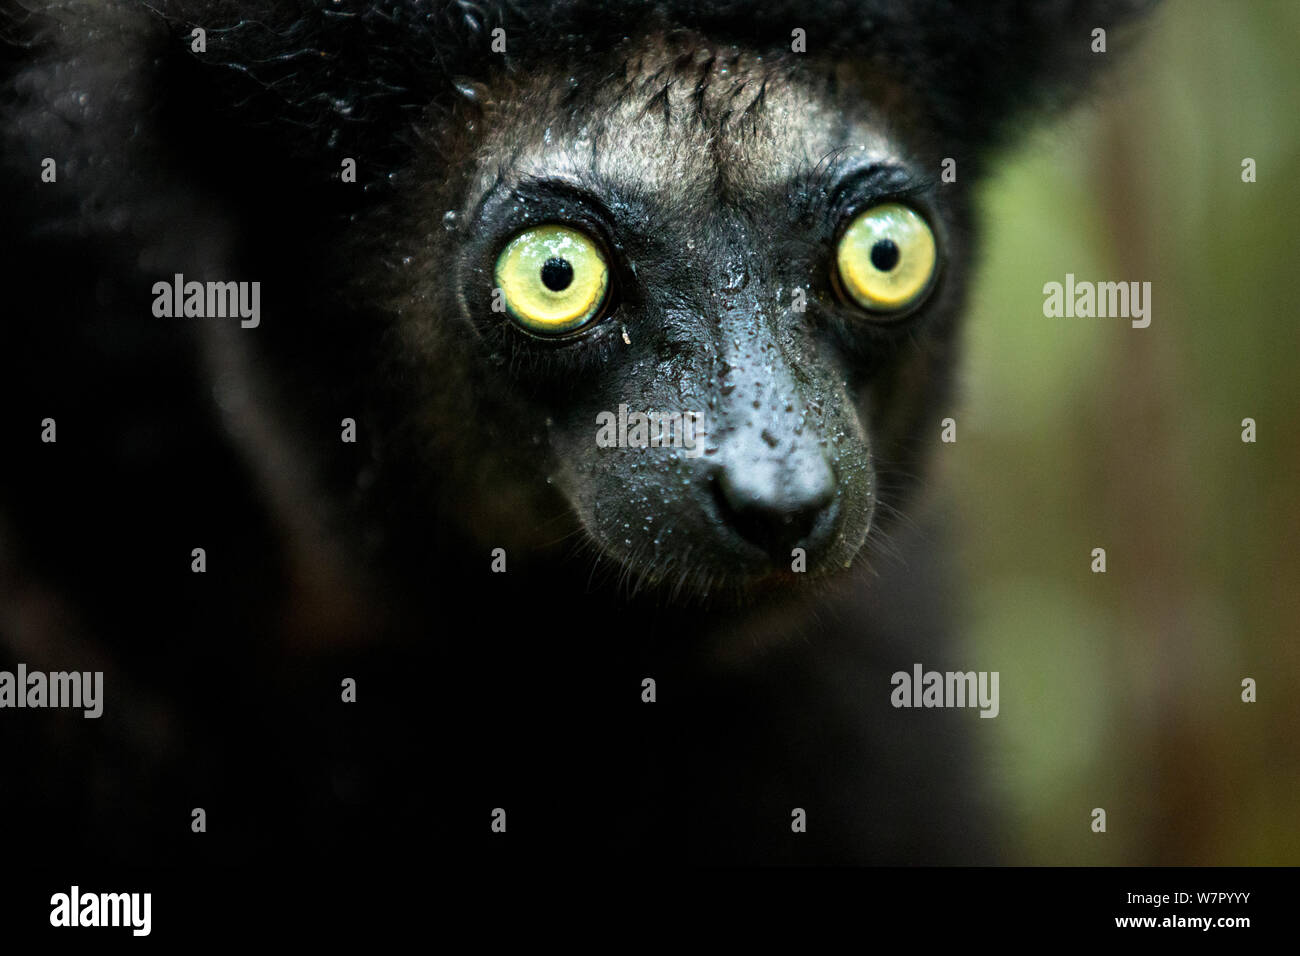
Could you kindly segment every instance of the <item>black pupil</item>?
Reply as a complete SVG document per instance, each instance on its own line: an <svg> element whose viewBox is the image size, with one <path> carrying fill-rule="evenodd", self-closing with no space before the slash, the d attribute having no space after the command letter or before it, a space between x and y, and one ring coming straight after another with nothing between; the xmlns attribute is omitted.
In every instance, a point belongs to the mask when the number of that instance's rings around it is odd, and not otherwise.
<svg viewBox="0 0 1300 956"><path fill-rule="evenodd" d="M874 267L880 271L887 272L897 265L900 255L898 247L892 239L880 239L873 246L871 252L871 261Z"/></svg>
<svg viewBox="0 0 1300 956"><path fill-rule="evenodd" d="M572 265L565 259L557 257L552 257L545 262L541 270L541 280L546 287L555 292L559 292L567 288L572 282L574 273Z"/></svg>

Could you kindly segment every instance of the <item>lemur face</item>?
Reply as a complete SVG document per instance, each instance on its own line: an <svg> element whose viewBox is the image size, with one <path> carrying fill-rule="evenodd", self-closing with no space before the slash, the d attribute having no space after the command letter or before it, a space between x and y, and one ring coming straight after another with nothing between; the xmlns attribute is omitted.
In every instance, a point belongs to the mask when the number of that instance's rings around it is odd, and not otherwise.
<svg viewBox="0 0 1300 956"><path fill-rule="evenodd" d="M812 60L767 59L681 35L649 37L603 61L514 79L508 91L478 90L479 111L466 121L475 159L451 193L424 212L456 227L429 230L439 241L412 268L439 274L441 293L428 285L406 309L406 341L436 366L445 340L427 326L451 319L496 375L491 387L513 395L519 435L536 436L518 465L561 493L597 552L620 563L637 580L694 592L794 580L791 568L820 576L853 563L874 528L886 525L940 420L930 412L944 398L950 329L959 297L961 201L939 187L939 162L919 135L905 141L890 131L901 110L893 87L879 78ZM637 432L637 414L668 416L669 425Z"/></svg>

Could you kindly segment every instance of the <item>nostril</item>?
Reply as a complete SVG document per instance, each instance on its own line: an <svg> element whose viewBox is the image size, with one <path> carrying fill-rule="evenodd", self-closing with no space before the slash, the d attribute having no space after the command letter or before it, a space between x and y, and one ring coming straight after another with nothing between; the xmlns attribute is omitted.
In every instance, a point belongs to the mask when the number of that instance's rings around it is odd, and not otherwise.
<svg viewBox="0 0 1300 956"><path fill-rule="evenodd" d="M818 517L818 511L805 511L793 513L768 511L756 508L750 508L740 511L731 510L729 506L725 506L728 523L742 537L776 559L781 559L787 556L799 542L809 537Z"/></svg>
<svg viewBox="0 0 1300 956"><path fill-rule="evenodd" d="M779 561L788 558L792 549L802 542L807 543L815 536L820 522L834 500L834 477L828 465L823 466L792 486L772 483L756 483L752 476L725 467L717 476L714 489L720 513L729 526L742 537Z"/></svg>

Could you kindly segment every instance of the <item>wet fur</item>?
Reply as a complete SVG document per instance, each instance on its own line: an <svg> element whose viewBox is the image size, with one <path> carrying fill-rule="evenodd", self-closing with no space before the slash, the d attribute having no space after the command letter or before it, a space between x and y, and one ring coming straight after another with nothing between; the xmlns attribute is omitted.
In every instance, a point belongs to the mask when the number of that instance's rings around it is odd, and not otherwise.
<svg viewBox="0 0 1300 956"><path fill-rule="evenodd" d="M102 722L2 732L43 789L4 788L4 811L33 822L26 832L111 858L230 859L241 853L397 852L410 845L471 858L552 853L702 861L941 861L994 859L967 713L900 714L888 706L888 673L917 661L960 664L946 632L960 613L944 568L942 518L918 485L950 398L963 292L977 242L969 189L1023 123L1078 96L1094 63L1087 31L1123 25L1141 3L894 3L602 4L2 3L5 277L21 300L0 341L6 444L21 462L0 476L0 625L8 655L36 666L103 666L116 697ZM706 403L723 369L698 351L705 320L767 337L846 443L844 521L857 530L816 558L807 583L767 582L735 543L717 544L688 494L669 495L680 461L636 471L582 458L594 411L646 393L646 380L687 383L679 399ZM623 278L627 311L581 344L542 348L487 315L476 297L495 239L515 226L479 215L493 187L557 201L517 160L530 141L575 142L594 123L574 178L634 242L620 260L652 265ZM833 224L824 206L846 158L842 142L792 156L785 134L816 142L853 123L879 137L945 233L944 281L917 320L892 331L862 326L819 284ZM149 283L173 274L262 280L267 318L257 333L147 315ZM779 281L772 263L807 263L808 324L787 324L763 288L716 317L700 304L730 275L755 288ZM202 844L186 839L189 807L204 805L224 836ZM660 524L624 547L614 531L651 503ZM59 419L58 446L33 446L34 421ZM634 128L664 144L652 152L619 151ZM509 809L509 838L488 833L489 809ZM359 678L360 704L338 704L340 677ZM36 182L41 157L59 158L58 186ZM958 159L958 185L936 183L941 158ZM191 25L207 28L208 54L188 53ZM809 809L809 834L789 833L791 807ZM510 573L489 573L489 548L506 547ZM342 417L358 419L361 442L338 443ZM338 183L340 158L357 159L360 183ZM193 546L208 548L210 572L189 574ZM642 677L659 680L659 703L640 703ZM809 55L790 53L791 28L807 30ZM488 53L494 27L506 29L507 54ZM710 255L681 256L687 235ZM762 176L788 160L783 186Z"/></svg>

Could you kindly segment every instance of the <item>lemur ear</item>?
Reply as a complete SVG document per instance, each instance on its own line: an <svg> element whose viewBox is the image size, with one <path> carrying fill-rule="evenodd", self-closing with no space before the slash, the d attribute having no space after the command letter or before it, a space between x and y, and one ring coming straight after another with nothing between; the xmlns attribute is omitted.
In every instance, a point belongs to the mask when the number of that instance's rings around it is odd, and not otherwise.
<svg viewBox="0 0 1300 956"><path fill-rule="evenodd" d="M1132 44L1136 25L1160 0L984 0L978 3L955 3L944 0L909 0L897 3L861 0L850 22L857 24L836 39L837 54L848 62L863 61L908 89L912 99L929 112L930 126L955 148L977 153L1004 140L1028 115L1064 108L1088 90L1094 79Z"/></svg>
<svg viewBox="0 0 1300 956"><path fill-rule="evenodd" d="M982 39L977 25L971 22L963 33L977 42L958 47L964 60L950 73L943 52L943 36L931 54L939 72L932 81L949 101L952 132L974 147L997 145L1032 115L1064 109L1089 92L1096 80L1131 48L1138 33L1137 24L1160 0L1010 0L987 4L962 5L963 17L985 23ZM962 24L952 21L945 37L960 43L952 34Z"/></svg>

